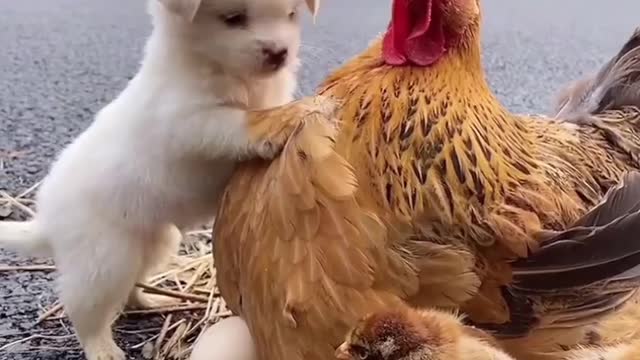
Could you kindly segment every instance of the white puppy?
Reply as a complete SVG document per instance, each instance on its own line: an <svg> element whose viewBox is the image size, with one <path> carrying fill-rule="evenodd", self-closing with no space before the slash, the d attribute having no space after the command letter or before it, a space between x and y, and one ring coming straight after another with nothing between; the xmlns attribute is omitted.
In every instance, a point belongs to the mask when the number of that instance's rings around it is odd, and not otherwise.
<svg viewBox="0 0 640 360"><path fill-rule="evenodd" d="M59 289L61 299L89 360L119 360L125 357L112 338L111 321L124 304L147 306L158 300L134 290L134 284L144 279L152 269L165 264L168 257L178 249L182 230L212 220L224 187L237 160L258 157L271 158L280 150L287 135L271 138L264 131L266 125L242 109L258 109L281 105L292 101L301 31L297 13L301 0L150 0L148 8L154 25L139 72L118 97L99 112L91 126L61 153L42 185L37 197L37 214L31 222L0 222L0 243L31 253L53 256L60 274ZM307 5L315 12L318 0L306 0Z"/></svg>

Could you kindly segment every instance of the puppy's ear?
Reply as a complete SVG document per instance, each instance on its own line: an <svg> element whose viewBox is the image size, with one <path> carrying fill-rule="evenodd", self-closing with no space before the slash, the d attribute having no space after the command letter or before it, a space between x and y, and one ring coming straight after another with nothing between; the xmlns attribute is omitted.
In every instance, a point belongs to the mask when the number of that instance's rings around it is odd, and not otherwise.
<svg viewBox="0 0 640 360"><path fill-rule="evenodd" d="M168 10L178 15L187 21L192 22L196 15L200 7L202 0L158 0L161 4L165 6Z"/></svg>
<svg viewBox="0 0 640 360"><path fill-rule="evenodd" d="M315 21L315 18L319 9L320 4L320 0L305 0L306 4L314 19Z"/></svg>

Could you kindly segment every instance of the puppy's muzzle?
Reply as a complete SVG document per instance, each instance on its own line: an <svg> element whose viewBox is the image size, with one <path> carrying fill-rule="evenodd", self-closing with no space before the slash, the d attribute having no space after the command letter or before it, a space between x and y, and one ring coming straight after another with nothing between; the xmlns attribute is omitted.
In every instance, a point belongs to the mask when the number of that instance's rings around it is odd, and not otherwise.
<svg viewBox="0 0 640 360"><path fill-rule="evenodd" d="M288 49L284 48L281 49L265 48L262 51L264 58L264 68L267 70L272 70L274 71L280 69L285 63L287 59L288 55Z"/></svg>

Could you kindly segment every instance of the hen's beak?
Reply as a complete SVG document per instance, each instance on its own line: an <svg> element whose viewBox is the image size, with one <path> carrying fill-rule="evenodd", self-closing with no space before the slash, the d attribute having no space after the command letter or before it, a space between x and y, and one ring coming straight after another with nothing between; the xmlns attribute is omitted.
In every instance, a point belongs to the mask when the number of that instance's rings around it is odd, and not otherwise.
<svg viewBox="0 0 640 360"><path fill-rule="evenodd" d="M349 350L349 345L345 342L344 342L336 349L335 354L334 354L336 359L343 360L351 360L351 357L348 350Z"/></svg>

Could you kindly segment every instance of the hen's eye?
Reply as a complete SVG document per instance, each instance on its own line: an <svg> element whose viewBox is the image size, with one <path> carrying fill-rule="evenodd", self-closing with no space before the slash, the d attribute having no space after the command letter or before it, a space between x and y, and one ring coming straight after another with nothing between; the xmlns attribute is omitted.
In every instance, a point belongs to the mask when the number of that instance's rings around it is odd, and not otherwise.
<svg viewBox="0 0 640 360"><path fill-rule="evenodd" d="M232 13L234 14L226 15L221 17L222 20L227 26L232 27L243 27L247 25L248 21L248 16L244 13Z"/></svg>

